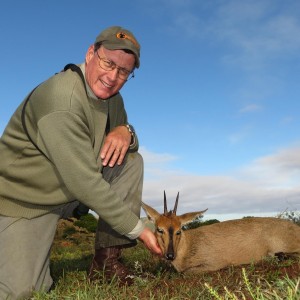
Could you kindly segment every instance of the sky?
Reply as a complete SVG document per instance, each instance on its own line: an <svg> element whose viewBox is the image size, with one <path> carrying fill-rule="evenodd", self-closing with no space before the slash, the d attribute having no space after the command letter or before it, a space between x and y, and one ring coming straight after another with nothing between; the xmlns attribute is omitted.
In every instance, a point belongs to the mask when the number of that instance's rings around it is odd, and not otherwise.
<svg viewBox="0 0 300 300"><path fill-rule="evenodd" d="M127 82L121 91L125 104L130 123L134 126L139 138L140 152L144 158L145 167L143 201L162 212L164 190L168 198L169 209L173 208L176 195L180 193L177 214L208 209L205 219L216 218L220 220L255 215L270 216L284 212L300 210L300 86L299 82L300 60L300 2L296 0L217 0L213 1L191 0L156 0L106 1L53 0L49 1L27 0L13 0L0 2L1 67L0 84L0 135L4 129L16 107L35 86L62 69L68 63L82 63L87 49L102 30L110 26L119 25L132 31L141 45L141 67L135 71L135 78Z"/></svg>

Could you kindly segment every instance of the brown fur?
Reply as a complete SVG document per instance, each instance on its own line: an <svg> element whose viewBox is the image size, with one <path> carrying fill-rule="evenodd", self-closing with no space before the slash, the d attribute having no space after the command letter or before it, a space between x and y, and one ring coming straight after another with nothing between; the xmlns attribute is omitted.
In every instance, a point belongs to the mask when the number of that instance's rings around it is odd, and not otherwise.
<svg viewBox="0 0 300 300"><path fill-rule="evenodd" d="M228 266L255 263L270 255L273 256L277 253L284 253L290 255L300 255L300 227L290 221L277 218L261 218L255 217L226 221L189 230L182 230L182 226L192 221L197 217L203 214L204 211L184 214L180 216L176 216L176 210L167 214L160 214L153 208L143 203L142 207L145 211L149 220L155 224L156 231L155 232L158 242L166 259L171 260L172 265L180 272L198 273L210 271L215 271Z"/></svg>

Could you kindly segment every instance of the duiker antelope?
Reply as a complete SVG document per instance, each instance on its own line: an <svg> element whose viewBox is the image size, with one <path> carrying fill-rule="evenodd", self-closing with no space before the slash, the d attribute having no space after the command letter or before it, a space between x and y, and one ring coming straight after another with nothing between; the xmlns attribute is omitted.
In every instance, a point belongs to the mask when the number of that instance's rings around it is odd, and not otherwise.
<svg viewBox="0 0 300 300"><path fill-rule="evenodd" d="M188 213L178 216L176 215L179 193L178 193L175 204L174 209L168 212L167 209L166 194L164 192L164 213L160 214L153 208L143 203L142 206L146 213L149 220L155 224L156 230L156 236L165 258L170 261L177 271L181 272L198 273L210 271L215 271L228 266L254 263L259 261L266 256L279 254L300 255L300 227L290 221L277 218L254 217L235 220L226 221L200 227L194 229L182 230L183 226L191 222L207 210Z"/></svg>

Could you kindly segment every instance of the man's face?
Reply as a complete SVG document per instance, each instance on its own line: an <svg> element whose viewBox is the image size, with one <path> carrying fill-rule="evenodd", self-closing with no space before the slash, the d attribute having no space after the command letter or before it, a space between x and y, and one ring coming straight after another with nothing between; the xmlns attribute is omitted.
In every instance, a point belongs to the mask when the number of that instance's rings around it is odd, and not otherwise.
<svg viewBox="0 0 300 300"><path fill-rule="evenodd" d="M135 62L135 58L133 54L124 52L123 50L108 50L102 46L94 53L94 46L90 46L87 52L85 61L86 63L86 80L88 84L94 93L97 97L102 99L106 99L117 93L122 87L126 81L120 78L120 72L128 71L131 72L134 68ZM117 66L112 70L108 71L104 69L100 66L100 58L111 62Z"/></svg>

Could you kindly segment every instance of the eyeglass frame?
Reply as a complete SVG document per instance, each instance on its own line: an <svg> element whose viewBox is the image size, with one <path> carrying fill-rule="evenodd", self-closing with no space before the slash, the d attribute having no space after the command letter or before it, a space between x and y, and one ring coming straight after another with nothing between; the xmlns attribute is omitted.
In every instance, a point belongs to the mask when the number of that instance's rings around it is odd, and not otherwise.
<svg viewBox="0 0 300 300"><path fill-rule="evenodd" d="M116 67L118 71L117 74L118 78L124 81L126 81L130 80L130 79L135 77L134 70L130 71L117 65L117 64L110 60L104 55L104 57L100 57L99 53L97 51L101 49L101 45L99 48L94 51L94 53L95 51L99 60L99 62L98 64L100 68L106 71L112 71L116 69ZM104 60L111 64L111 69L106 69L101 66L101 61L102 61ZM128 72L127 78L125 79L121 78L120 75L120 70Z"/></svg>

